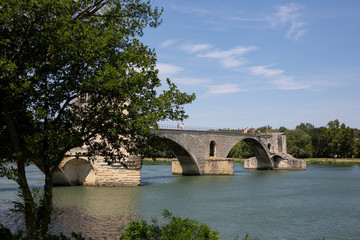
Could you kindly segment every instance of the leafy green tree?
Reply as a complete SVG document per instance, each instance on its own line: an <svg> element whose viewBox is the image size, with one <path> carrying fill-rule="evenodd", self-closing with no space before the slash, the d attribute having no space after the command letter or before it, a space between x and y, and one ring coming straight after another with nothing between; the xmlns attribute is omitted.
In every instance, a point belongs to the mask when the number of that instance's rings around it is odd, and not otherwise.
<svg viewBox="0 0 360 240"><path fill-rule="evenodd" d="M327 131L326 127L319 127L321 128L317 128L313 129L312 135L312 142L314 150L313 153L313 157L327 157L329 156L328 149L328 141L329 141L326 136L326 131Z"/></svg>
<svg viewBox="0 0 360 240"><path fill-rule="evenodd" d="M228 156L228 157L233 158L243 158L241 159L253 157L254 155L248 144L242 141L240 141L232 148Z"/></svg>
<svg viewBox="0 0 360 240"><path fill-rule="evenodd" d="M152 223L150 224L143 220L139 222L131 222L124 230L120 239L125 240L181 240L186 239L209 240L215 240L220 238L217 231L213 231L210 227L204 224L200 224L198 221L189 219L184 219L180 217L173 216L168 210L163 210L162 216L168 221L162 226L159 226L157 219L155 218L152 219Z"/></svg>
<svg viewBox="0 0 360 240"><path fill-rule="evenodd" d="M271 132L272 131L272 127L270 125L267 125L260 127L256 129L256 132L261 131L259 132L265 133L266 131Z"/></svg>
<svg viewBox="0 0 360 240"><path fill-rule="evenodd" d="M310 157L312 151L312 147L311 136L305 132L305 131L300 128L297 127L297 128L293 130L289 130L285 132L287 139L287 149L288 153L296 157L304 158L309 157Z"/></svg>
<svg viewBox="0 0 360 240"><path fill-rule="evenodd" d="M159 137L155 135L151 135L153 136L149 136L148 140L143 148L141 148L141 154L143 157L152 158L155 162L156 158L174 158L175 156L168 146L167 141L166 139Z"/></svg>
<svg viewBox="0 0 360 240"><path fill-rule="evenodd" d="M288 129L286 127L282 126L280 126L278 130L278 131L283 133L287 131Z"/></svg>
<svg viewBox="0 0 360 240"><path fill-rule="evenodd" d="M138 0L89 0L75 1L71 0L55 1L39 0L35 1L15 0L6 0L1 2L0 11L0 108L0 155L0 174L14 180L18 183L23 201L21 208L24 212L27 239L41 239L47 231L52 207L52 175L66 153L72 148L86 144L89 150L89 155L104 155L110 164L115 161L120 161L124 156L117 150L124 146L131 155L137 153L150 134L150 128L157 128L157 121L168 119L181 120L186 117L182 106L193 101L195 96L180 92L175 85L168 80L169 88L160 93L156 90L162 85L156 69L156 54L139 40L145 27L157 27L161 22L160 17L162 11L151 6L150 1L145 2ZM36 163L45 174L44 193L40 200L38 208L26 179L25 165L29 163ZM7 165L3 162L13 161L16 165Z"/></svg>
<svg viewBox="0 0 360 240"><path fill-rule="evenodd" d="M340 123L337 119L333 121L331 121L327 124L328 126L326 134L327 140L328 138L328 143L329 153L334 156L344 157L351 156L355 154L355 149L356 149L355 145L354 130L348 127L343 123L341 125Z"/></svg>

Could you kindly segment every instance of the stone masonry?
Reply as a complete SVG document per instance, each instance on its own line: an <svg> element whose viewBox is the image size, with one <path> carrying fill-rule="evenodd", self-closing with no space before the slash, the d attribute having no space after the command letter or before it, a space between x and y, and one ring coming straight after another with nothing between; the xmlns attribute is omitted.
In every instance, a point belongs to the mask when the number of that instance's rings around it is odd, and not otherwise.
<svg viewBox="0 0 360 240"><path fill-rule="evenodd" d="M300 170L306 169L306 165L305 161L297 159L286 153L286 136L279 133L268 135L244 134L233 132L174 130L154 130L153 133L167 140L170 148L177 157L172 162L172 173L186 175L233 175L233 159L227 157L230 151L238 142L243 141L247 143L255 154L254 158L245 160L244 169L277 169ZM84 157L80 157L87 151L86 148L76 148L71 150L61 163L55 172L53 179L54 185L75 185L98 186L139 186L141 183L141 174L142 160L140 156L130 156L120 163L108 164L102 156L97 156L91 161Z"/></svg>

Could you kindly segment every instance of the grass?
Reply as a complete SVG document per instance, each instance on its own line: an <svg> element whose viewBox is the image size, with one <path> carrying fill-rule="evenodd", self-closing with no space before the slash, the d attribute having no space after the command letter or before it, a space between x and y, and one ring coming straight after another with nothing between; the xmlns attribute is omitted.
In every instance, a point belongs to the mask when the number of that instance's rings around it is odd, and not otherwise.
<svg viewBox="0 0 360 240"><path fill-rule="evenodd" d="M143 164L153 165L154 164L163 164L165 163L170 164L172 163L172 159L174 158L156 158L155 162L152 158L144 158L143 160Z"/></svg>
<svg viewBox="0 0 360 240"><path fill-rule="evenodd" d="M307 164L344 164L348 164L352 165L356 164L360 164L360 159L358 158L306 158L308 159L303 159L305 160Z"/></svg>

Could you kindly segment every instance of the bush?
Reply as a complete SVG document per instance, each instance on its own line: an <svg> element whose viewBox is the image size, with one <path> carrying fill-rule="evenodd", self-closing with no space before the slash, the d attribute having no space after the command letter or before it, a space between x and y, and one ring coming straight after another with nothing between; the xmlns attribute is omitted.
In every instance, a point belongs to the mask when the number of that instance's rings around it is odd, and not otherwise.
<svg viewBox="0 0 360 240"><path fill-rule="evenodd" d="M195 220L187 219L183 219L179 217L174 216L167 210L163 210L162 215L167 222L163 226L159 227L157 218L152 218L151 224L149 224L143 220L139 222L130 222L124 230L122 235L120 239L125 240L161 240L181 240L186 239L209 240L216 240L220 238L217 231L212 231L207 225L203 224L199 224L199 222Z"/></svg>

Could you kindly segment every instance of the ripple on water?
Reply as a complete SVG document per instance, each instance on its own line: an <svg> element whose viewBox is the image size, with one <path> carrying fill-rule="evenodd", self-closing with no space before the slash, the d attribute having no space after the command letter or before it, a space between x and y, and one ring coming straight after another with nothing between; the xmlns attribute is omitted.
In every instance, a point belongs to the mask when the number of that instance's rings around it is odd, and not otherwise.
<svg viewBox="0 0 360 240"><path fill-rule="evenodd" d="M80 209L76 207L65 207L61 208L55 208L53 212L52 219L52 223L50 227L50 232L54 233L58 233L63 232L64 234L69 236L73 232L81 232L84 237L91 237L97 239L101 238L114 239L119 238L121 230L124 228L129 221L133 221L140 218L138 214L134 212L132 213L127 213L122 215L97 212L89 211L91 212L85 212Z"/></svg>

